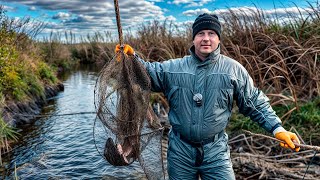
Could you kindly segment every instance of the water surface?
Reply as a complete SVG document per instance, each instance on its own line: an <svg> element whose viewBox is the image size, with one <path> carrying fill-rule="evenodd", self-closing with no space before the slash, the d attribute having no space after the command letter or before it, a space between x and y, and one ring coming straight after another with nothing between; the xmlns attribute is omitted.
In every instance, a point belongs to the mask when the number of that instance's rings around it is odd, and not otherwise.
<svg viewBox="0 0 320 180"><path fill-rule="evenodd" d="M8 156L4 162L9 170L3 179L12 179L16 173L19 179L145 179L145 176L138 162L135 162L131 165L127 167L115 167L108 164L101 156L95 146L93 135L93 130L95 115L90 113L64 116L56 116L62 114L85 112L94 112L94 87L98 72L90 69L81 69L71 73L63 82L65 90L50 100L47 106L44 107L42 114L50 114L51 116L38 118L34 123L20 127L24 130L20 132L22 135L19 144L14 146L14 150ZM16 164L16 170L13 169ZM96 143L102 143L101 141Z"/></svg>

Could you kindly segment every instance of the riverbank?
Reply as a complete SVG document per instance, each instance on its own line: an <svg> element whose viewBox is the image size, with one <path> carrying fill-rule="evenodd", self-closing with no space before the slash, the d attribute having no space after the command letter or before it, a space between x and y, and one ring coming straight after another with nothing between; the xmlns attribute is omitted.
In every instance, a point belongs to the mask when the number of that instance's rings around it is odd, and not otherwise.
<svg viewBox="0 0 320 180"><path fill-rule="evenodd" d="M16 127L17 125L26 124L30 123L34 118L34 115L38 115L41 111L42 107L47 103L48 99L53 97L57 95L60 92L64 90L64 86L62 83L58 83L55 85L46 86L44 92L45 96L36 96L30 97L30 100L25 102L7 102L5 106L2 110L2 117L5 122L9 125L13 127Z"/></svg>

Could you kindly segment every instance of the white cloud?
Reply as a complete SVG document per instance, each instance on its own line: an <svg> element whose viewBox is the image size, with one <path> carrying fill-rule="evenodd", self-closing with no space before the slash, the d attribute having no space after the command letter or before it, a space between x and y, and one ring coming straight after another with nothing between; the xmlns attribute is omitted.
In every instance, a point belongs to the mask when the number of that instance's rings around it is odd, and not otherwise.
<svg viewBox="0 0 320 180"><path fill-rule="evenodd" d="M174 0L171 2L167 2L170 4L180 5L180 4L186 8L195 7L201 7L210 2L212 2L215 0L196 0L198 1L190 0Z"/></svg>
<svg viewBox="0 0 320 180"><path fill-rule="evenodd" d="M193 2L193 0L174 0L170 3L178 5L181 4L189 4Z"/></svg>
<svg viewBox="0 0 320 180"><path fill-rule="evenodd" d="M28 10L33 11L37 10L36 9L36 7L34 6L30 6L28 9Z"/></svg>
<svg viewBox="0 0 320 180"><path fill-rule="evenodd" d="M3 6L3 9L7 11L16 11L16 8L8 6Z"/></svg>
<svg viewBox="0 0 320 180"><path fill-rule="evenodd" d="M249 16L253 16L258 13L261 12L265 15L271 17L276 17L274 16L281 17L288 17L288 15L292 17L297 16L301 13L301 14L305 15L314 11L310 8L288 7L290 8L277 8L270 10L264 10L259 8L253 7L249 7L243 6L245 7L238 7L223 9L219 9L212 11L209 10L205 8L201 9L187 10L182 13L186 16L196 16L203 13L209 13L216 14L219 16L229 15L231 11L232 12L236 14Z"/></svg>
<svg viewBox="0 0 320 180"><path fill-rule="evenodd" d="M169 21L176 21L177 19L173 16L169 16L165 18Z"/></svg>
<svg viewBox="0 0 320 180"><path fill-rule="evenodd" d="M184 15L189 16L195 16L205 13L211 13L211 11L210 11L206 8L204 8L202 9L188 10L183 12Z"/></svg>
<svg viewBox="0 0 320 180"><path fill-rule="evenodd" d="M265 10L264 12L265 14L269 14L271 15L275 14L283 16L285 16L289 14L290 15L300 15L300 13L302 14L313 13L313 10L310 8L291 7L289 8L279 8L272 10Z"/></svg>
<svg viewBox="0 0 320 180"><path fill-rule="evenodd" d="M163 2L163 0L148 0L146 1L153 2Z"/></svg>
<svg viewBox="0 0 320 180"><path fill-rule="evenodd" d="M52 19L66 19L72 16L71 15L70 13L62 12L58 12L57 14L52 17Z"/></svg>

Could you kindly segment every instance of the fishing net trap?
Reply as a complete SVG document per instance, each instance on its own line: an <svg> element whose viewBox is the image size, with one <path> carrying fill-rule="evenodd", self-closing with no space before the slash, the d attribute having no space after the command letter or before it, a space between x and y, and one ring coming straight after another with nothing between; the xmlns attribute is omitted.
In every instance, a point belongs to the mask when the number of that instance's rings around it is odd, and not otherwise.
<svg viewBox="0 0 320 180"><path fill-rule="evenodd" d="M150 78L144 66L136 58L138 57L128 55L123 52L123 46L120 47L120 51L116 53L112 60L102 68L96 81L94 92L94 101L96 112L96 117L94 125L94 140L98 151L112 166L127 166L137 160L144 171L148 179L164 179L164 169L162 157L162 138L163 128L150 103L151 85ZM115 5L120 44L122 45L122 33L120 24L118 4L115 0Z"/></svg>

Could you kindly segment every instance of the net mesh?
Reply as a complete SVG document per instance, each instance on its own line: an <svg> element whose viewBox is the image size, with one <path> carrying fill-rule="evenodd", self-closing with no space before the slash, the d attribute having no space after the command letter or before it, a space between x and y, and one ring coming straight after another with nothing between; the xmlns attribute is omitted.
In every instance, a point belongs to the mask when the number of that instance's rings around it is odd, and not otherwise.
<svg viewBox="0 0 320 180"><path fill-rule="evenodd" d="M162 137L163 129L158 118L154 112L150 103L151 84L150 79L145 68L136 58L136 56L127 56L120 51L114 57L100 72L96 82L94 93L94 101L97 115L94 128L94 136L97 149L102 156L111 164L115 166L128 166L136 160L138 160L148 179L164 179L164 168L162 158Z"/></svg>

